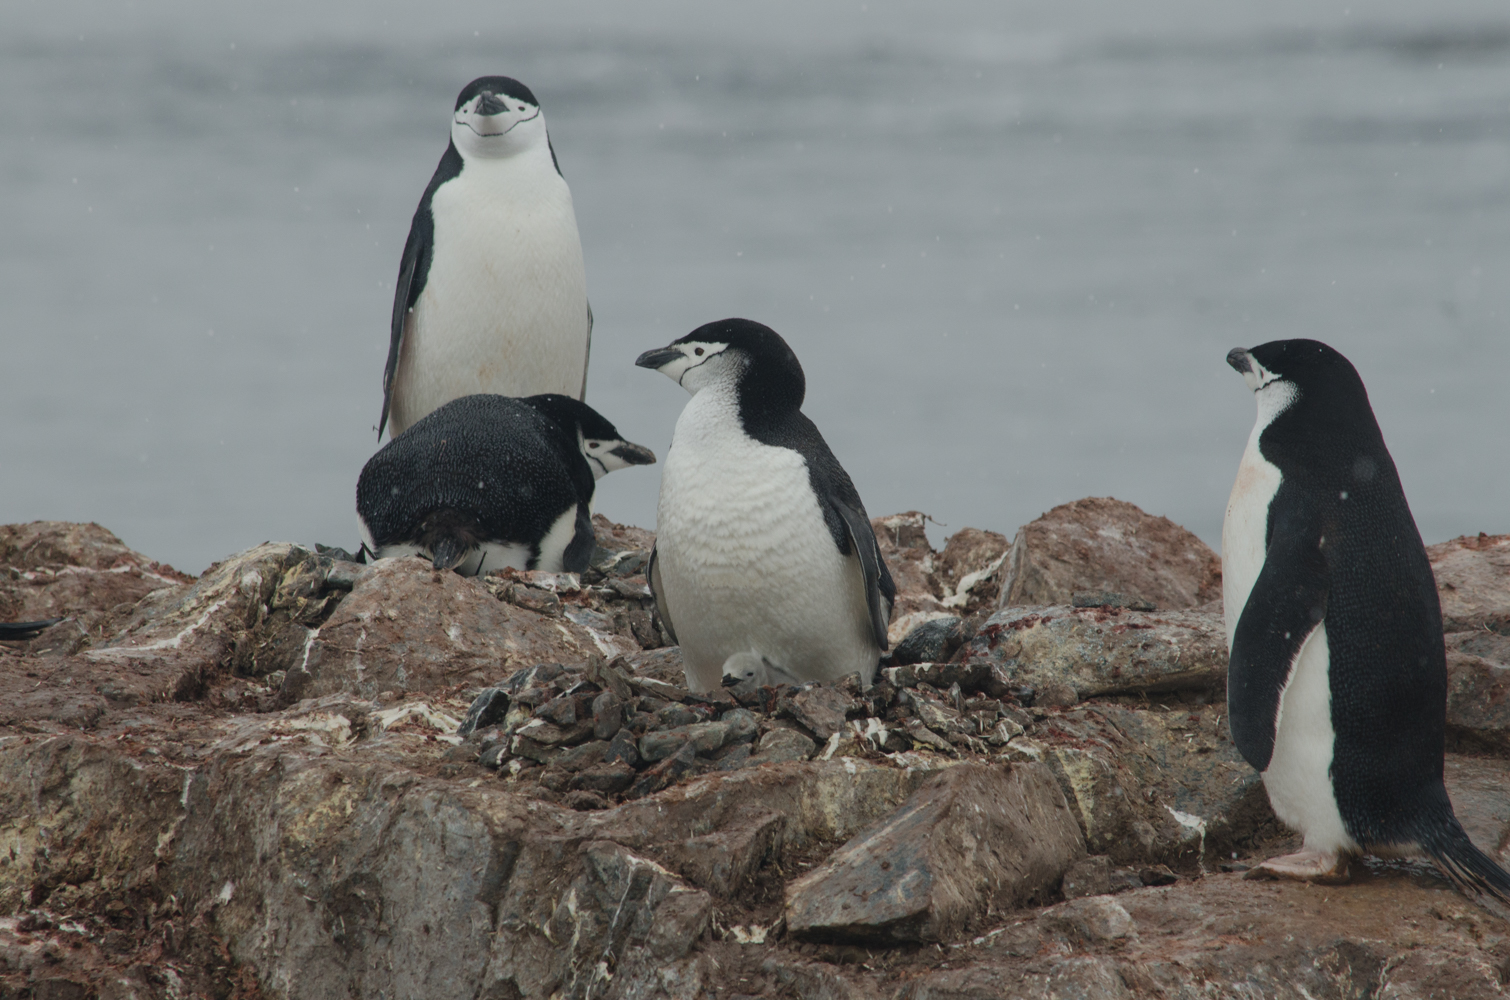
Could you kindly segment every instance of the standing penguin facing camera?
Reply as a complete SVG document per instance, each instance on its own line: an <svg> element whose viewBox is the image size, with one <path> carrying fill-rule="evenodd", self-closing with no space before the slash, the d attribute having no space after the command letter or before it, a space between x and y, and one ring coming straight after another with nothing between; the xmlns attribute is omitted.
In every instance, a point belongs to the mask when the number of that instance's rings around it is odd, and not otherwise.
<svg viewBox="0 0 1510 1000"><path fill-rule="evenodd" d="M1343 355L1315 340L1287 340L1229 352L1227 359L1256 394L1258 413L1228 504L1223 529L1223 587L1229 650L1228 709L1233 740L1246 760L1260 772L1275 814L1304 837L1304 850L1259 864L1248 877L1280 877L1322 882L1345 882L1349 857L1359 853L1427 855L1467 894L1501 911L1510 897L1510 875L1471 843L1454 813L1443 783L1446 671L1440 607L1432 570L1360 377Z"/></svg>
<svg viewBox="0 0 1510 1000"><path fill-rule="evenodd" d="M857 490L811 420L801 412L806 379L794 352L773 329L745 319L730 319L704 325L664 348L643 353L635 364L663 373L693 395L678 419L662 477L655 544L647 574L662 622L682 648L688 687L696 692L717 688L725 675L771 683L834 679L856 671L869 687L886 640L895 589Z"/></svg>
<svg viewBox="0 0 1510 1000"><path fill-rule="evenodd" d="M469 83L457 98L447 148L415 212L401 262L391 319L390 348L383 376L384 400L378 435L387 425L392 437L450 400L477 393L522 397L545 393L584 397L592 317L587 298L584 263L571 194L557 164L539 103L526 85L507 77L483 77Z"/></svg>

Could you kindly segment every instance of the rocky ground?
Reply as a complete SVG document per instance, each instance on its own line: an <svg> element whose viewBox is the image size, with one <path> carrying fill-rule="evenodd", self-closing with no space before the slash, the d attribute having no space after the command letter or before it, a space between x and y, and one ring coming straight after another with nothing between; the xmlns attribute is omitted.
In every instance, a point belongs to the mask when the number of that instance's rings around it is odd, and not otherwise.
<svg viewBox="0 0 1510 1000"><path fill-rule="evenodd" d="M1219 559L1183 528L1110 499L1067 503L1008 538L965 528L933 552L916 512L874 522L900 589L890 659L869 691L855 683L686 692L642 577L651 535L601 520L594 568L584 575L523 573L468 580L409 558L365 567L291 544L266 544L224 560L195 580L133 552L99 526L49 523L0 527L0 621L68 616L31 642L0 644L0 998L334 997L519 998L1500 997L1510 976L1510 926L1474 906L1421 863L1371 862L1342 888L1243 881L1253 860L1294 845L1226 735ZM1510 851L1510 536L1478 536L1431 548L1447 621L1450 677L1448 784L1460 816L1479 846L1504 860Z"/></svg>

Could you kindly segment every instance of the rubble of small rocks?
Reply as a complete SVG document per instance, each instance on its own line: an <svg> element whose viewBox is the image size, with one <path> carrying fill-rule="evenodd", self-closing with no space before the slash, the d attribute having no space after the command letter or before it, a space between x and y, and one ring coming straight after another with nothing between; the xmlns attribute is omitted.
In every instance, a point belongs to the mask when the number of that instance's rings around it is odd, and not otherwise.
<svg viewBox="0 0 1510 1000"><path fill-rule="evenodd" d="M1369 863L1353 885L1328 888L1240 881L1251 861L1294 844L1225 731L1225 650L1208 549L1129 505L1090 499L1056 509L1016 538L965 528L934 552L916 511L873 523L900 590L891 651L868 690L854 676L828 683L688 692L643 580L652 534L595 518L599 546L585 574L519 573L469 580L409 558L362 567L316 548L272 542L224 560L193 581L134 553L99 527L42 523L0 528L0 598L16 617L74 616L31 642L0 644L0 997L847 997L1500 996L1510 930L1416 862ZM1510 609L1510 535L1433 546L1451 650L1449 793L1472 838L1502 860L1510 846L1510 769L1498 688ZM1013 557L1054 577L1052 604L1010 602Z"/></svg>

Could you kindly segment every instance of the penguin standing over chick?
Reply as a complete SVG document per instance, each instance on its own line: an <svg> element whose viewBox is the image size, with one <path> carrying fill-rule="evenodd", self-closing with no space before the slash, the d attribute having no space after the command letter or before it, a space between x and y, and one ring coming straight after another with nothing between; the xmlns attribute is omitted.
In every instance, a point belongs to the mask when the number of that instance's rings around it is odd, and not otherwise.
<svg viewBox="0 0 1510 1000"><path fill-rule="evenodd" d="M746 319L730 319L704 325L662 349L642 353L635 364L662 372L693 395L678 419L662 477L655 542L648 574L662 622L682 648L688 687L697 692L719 687L724 675L785 682L833 679L857 671L868 686L887 642L887 628L896 591L856 488L802 407L806 380L794 352L774 330Z"/></svg>
<svg viewBox="0 0 1510 1000"><path fill-rule="evenodd" d="M1501 913L1510 898L1510 875L1471 843L1454 813L1442 780L1447 676L1440 607L1433 573L1361 379L1343 355L1316 340L1287 340L1230 352L1227 359L1256 394L1258 414L1228 503L1223 530L1223 588L1229 650L1228 709L1233 740L1247 761L1260 772L1276 815L1305 838L1301 852L1267 860L1249 875L1325 882L1346 881L1349 857L1358 854L1426 854L1467 894Z"/></svg>
<svg viewBox="0 0 1510 1000"><path fill-rule="evenodd" d="M421 419L378 451L364 467L357 486L357 507L366 549L381 558L419 554L431 559L436 570L453 568L463 575L481 575L508 566L526 570L577 571L587 569L594 543L590 506L597 479L615 469L655 462L652 451L624 440L615 427L593 409L568 395L546 394L520 399L479 393L449 402Z"/></svg>
<svg viewBox="0 0 1510 1000"><path fill-rule="evenodd" d="M570 191L557 165L539 103L524 83L502 76L474 79L458 95L452 121L450 142L416 210L403 254L392 314L379 435L386 425L395 438L419 419L452 399L481 392L518 397L552 392L583 399L592 322L587 296L583 257Z"/></svg>

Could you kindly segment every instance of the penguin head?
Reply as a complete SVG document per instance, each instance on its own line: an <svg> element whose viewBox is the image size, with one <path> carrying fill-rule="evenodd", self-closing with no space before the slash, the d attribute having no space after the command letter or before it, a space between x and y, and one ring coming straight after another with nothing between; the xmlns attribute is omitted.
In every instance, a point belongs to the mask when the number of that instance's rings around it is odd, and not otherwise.
<svg viewBox="0 0 1510 1000"><path fill-rule="evenodd" d="M1280 413L1298 407L1312 414L1311 421L1322 419L1329 423L1346 424L1360 423L1369 427L1376 427L1365 387L1355 368L1340 352L1317 340L1293 339L1270 342L1248 350L1237 348L1228 353L1227 362L1243 376L1259 403L1261 418L1271 420Z"/></svg>
<svg viewBox="0 0 1510 1000"><path fill-rule="evenodd" d="M524 399L549 421L574 438L595 479L600 479L609 472L635 465L655 464L656 457L650 449L624 440L613 424L585 403L561 394L541 394Z"/></svg>
<svg viewBox="0 0 1510 1000"><path fill-rule="evenodd" d="M660 371L693 394L710 385L722 382L738 383L742 403L748 401L770 409L799 409L805 395L805 376L795 354L780 335L768 327L750 320L732 318L703 325L664 348L645 352L635 362L638 366Z"/></svg>
<svg viewBox="0 0 1510 1000"><path fill-rule="evenodd" d="M502 158L549 144L543 115L538 102L527 86L509 77L480 77L466 86L457 98L452 125L452 142L464 158Z"/></svg>

